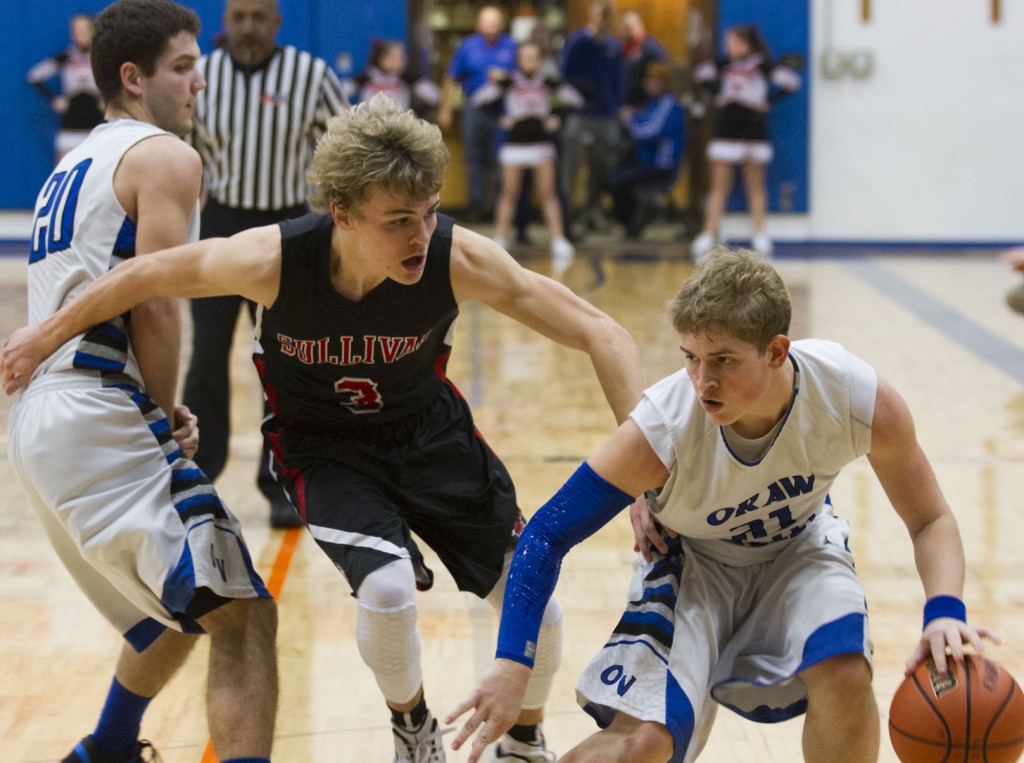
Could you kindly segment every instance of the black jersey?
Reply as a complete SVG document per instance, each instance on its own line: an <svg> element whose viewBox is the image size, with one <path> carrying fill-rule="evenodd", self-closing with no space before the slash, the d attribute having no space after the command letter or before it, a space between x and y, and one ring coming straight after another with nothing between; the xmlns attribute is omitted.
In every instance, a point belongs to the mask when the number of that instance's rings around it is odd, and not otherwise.
<svg viewBox="0 0 1024 763"><path fill-rule="evenodd" d="M716 108L713 138L765 141L769 139L767 116L771 103L800 88L800 76L786 65L771 63L762 53L754 53L735 60L724 59L716 62L703 62L695 68L693 76L695 82L715 93L714 101Z"/></svg>
<svg viewBox="0 0 1024 763"><path fill-rule="evenodd" d="M294 431L359 435L422 413L443 392L450 343L449 332L458 314L450 276L453 219L439 214L437 227L429 243L424 273L418 283L406 286L387 279L357 302L345 298L332 287L329 269L333 222L330 215L311 214L281 223L282 255L280 291L272 308L261 308L254 359L275 418L265 426L275 432Z"/></svg>

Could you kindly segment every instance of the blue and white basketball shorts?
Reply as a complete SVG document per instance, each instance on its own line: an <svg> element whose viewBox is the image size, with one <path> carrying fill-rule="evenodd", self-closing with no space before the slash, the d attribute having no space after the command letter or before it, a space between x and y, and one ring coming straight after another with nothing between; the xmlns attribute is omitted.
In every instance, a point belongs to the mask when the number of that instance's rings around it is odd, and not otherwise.
<svg viewBox="0 0 1024 763"><path fill-rule="evenodd" d="M93 604L139 652L169 627L184 632L202 632L198 619L232 599L270 596L252 563L236 518L224 507L203 472L180 452L165 414L126 377L101 378L93 372L62 371L35 379L11 411L9 427L9 459L63 564Z"/></svg>
<svg viewBox="0 0 1024 763"><path fill-rule="evenodd" d="M605 728L617 712L666 725L675 740L674 763L695 760L708 736L718 703L753 721L771 723L786 720L806 711L807 687L797 674L829 657L851 653L864 654L870 666L872 650L868 629L865 598L848 545L848 522L820 513L773 561L744 567L728 566L700 552L700 543L676 539L668 556L656 555L650 564L638 556L627 608L608 641L584 671L577 685L577 701Z"/></svg>

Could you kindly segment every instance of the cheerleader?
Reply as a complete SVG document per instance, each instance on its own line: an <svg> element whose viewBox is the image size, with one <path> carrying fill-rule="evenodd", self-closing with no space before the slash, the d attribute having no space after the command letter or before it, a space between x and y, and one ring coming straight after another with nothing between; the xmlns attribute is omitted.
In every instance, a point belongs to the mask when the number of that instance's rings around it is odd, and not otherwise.
<svg viewBox="0 0 1024 763"><path fill-rule="evenodd" d="M703 231L694 239L690 249L697 260L702 259L714 245L719 223L731 190L735 167L742 167L753 232L752 246L766 257L771 255L774 246L764 230L766 205L765 168L773 159L773 148L768 136L768 114L771 102L800 88L800 78L791 68L772 63L767 46L755 26L745 25L729 28L723 37L727 60L699 64L694 71L694 82L714 92L715 120L713 136L708 145L707 156L711 163L711 186L706 207Z"/></svg>
<svg viewBox="0 0 1024 763"><path fill-rule="evenodd" d="M502 174L501 191L496 210L494 240L507 249L507 236L521 188L524 171L532 168L536 192L544 219L550 231L553 275L557 278L568 268L574 258L574 248L565 236L562 219L562 212L555 181L556 153L555 136L561 125L560 112L581 106L584 100L575 89L543 74L541 49L537 43L527 42L520 45L517 51L517 69L510 73L496 72L489 83L487 97L503 100L504 111L499 124L507 133L498 155Z"/></svg>

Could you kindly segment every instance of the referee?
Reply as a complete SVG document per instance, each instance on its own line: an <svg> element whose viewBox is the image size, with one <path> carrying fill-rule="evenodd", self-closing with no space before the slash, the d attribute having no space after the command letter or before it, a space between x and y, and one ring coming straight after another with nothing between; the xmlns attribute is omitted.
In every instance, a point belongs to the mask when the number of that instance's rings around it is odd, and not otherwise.
<svg viewBox="0 0 1024 763"><path fill-rule="evenodd" d="M305 172L317 140L325 130L327 120L346 105L338 79L326 62L294 47L275 44L281 21L276 0L226 0L223 18L225 45L200 59L198 66L208 85L198 96L192 141L203 158L208 196L201 218L201 238L229 236L247 228L271 224L307 213ZM255 321L255 305L237 296L192 299L191 310L194 326L192 356L184 387L184 402L200 419L203 439L195 460L212 482L221 473L227 460L230 431L229 357L235 328L242 303ZM272 527L300 526L302 522L273 478L268 444L264 441L257 484L270 503Z"/></svg>

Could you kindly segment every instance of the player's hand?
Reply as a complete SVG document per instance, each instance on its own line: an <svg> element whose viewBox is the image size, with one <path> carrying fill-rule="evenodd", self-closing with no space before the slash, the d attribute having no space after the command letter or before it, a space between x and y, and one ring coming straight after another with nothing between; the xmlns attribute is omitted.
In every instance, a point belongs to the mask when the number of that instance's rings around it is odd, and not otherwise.
<svg viewBox="0 0 1024 763"><path fill-rule="evenodd" d="M199 430L197 416L191 412L187 406L181 405L175 405L173 415L173 437L187 458L193 458L198 449L199 443Z"/></svg>
<svg viewBox="0 0 1024 763"><path fill-rule="evenodd" d="M497 659L471 695L443 720L445 724L451 724L469 710L475 710L459 731L452 743L452 749L457 750L479 729L479 733L473 741L468 763L477 763L488 745L498 740L515 722L522 708L522 704L532 669L525 665L508 659Z"/></svg>
<svg viewBox="0 0 1024 763"><path fill-rule="evenodd" d="M634 551L640 552L647 563L652 561L652 548L663 554L668 554L668 547L664 539L661 526L655 521L653 514L650 510L645 496L641 495L630 507L630 518L634 533ZM671 538L677 537L677 533L672 530L666 530Z"/></svg>
<svg viewBox="0 0 1024 763"><path fill-rule="evenodd" d="M0 370L2 370L4 392L8 395L12 395L27 384L36 368L49 354L42 347L41 337L36 327L23 327L12 333L3 343L2 357L0 355Z"/></svg>
<svg viewBox="0 0 1024 763"><path fill-rule="evenodd" d="M964 659L964 647L969 644L976 653L982 653L984 649L983 639L987 638L997 645L1002 642L998 634L984 627L976 627L954 618L941 617L930 621L923 631L921 638L907 662L905 668L905 675L909 676L921 662L931 657L938 671L944 674L948 669L948 657L961 664Z"/></svg>
<svg viewBox="0 0 1024 763"><path fill-rule="evenodd" d="M50 102L51 107L54 112L58 114L64 114L68 109L70 104L70 100L67 96L59 95L53 98Z"/></svg>

